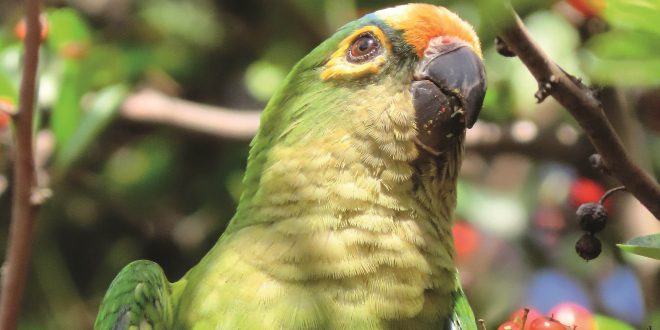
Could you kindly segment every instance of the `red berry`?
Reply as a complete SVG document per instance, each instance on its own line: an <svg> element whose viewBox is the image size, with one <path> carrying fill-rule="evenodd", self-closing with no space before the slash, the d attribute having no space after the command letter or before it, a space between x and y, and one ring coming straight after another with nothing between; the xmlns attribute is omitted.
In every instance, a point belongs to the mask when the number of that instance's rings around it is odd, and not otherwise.
<svg viewBox="0 0 660 330"><path fill-rule="evenodd" d="M522 328L522 322L524 317L525 309L521 308L512 313L508 320L515 322L521 329L525 330L529 330L532 322L538 318L544 318L543 314L536 310L537 309L528 308L529 312L528 311L527 317L524 328Z"/></svg>
<svg viewBox="0 0 660 330"><path fill-rule="evenodd" d="M479 246L480 238L480 234L473 226L466 222L462 221L459 221L454 224L452 231L454 239L457 256L459 260L469 257L476 252Z"/></svg>
<svg viewBox="0 0 660 330"><path fill-rule="evenodd" d="M569 4L574 8L580 12L587 17L598 16L602 12L606 5L605 0L568 0Z"/></svg>
<svg viewBox="0 0 660 330"><path fill-rule="evenodd" d="M6 98L4 98L0 97L0 129L7 127L11 119L11 118L8 112L12 112L14 108L14 105L12 101Z"/></svg>
<svg viewBox="0 0 660 330"><path fill-rule="evenodd" d="M14 30L15 34L19 39L24 40L27 32L26 22L23 17L16 25ZM40 17L40 21L41 29L40 33L41 41L43 41L47 38L49 31L48 21L46 16L42 14Z"/></svg>
<svg viewBox="0 0 660 330"><path fill-rule="evenodd" d="M7 127L9 122L10 122L10 117L7 113L3 112L0 112L0 129L3 129Z"/></svg>
<svg viewBox="0 0 660 330"><path fill-rule="evenodd" d="M553 316L558 321L571 328L575 327L578 330L592 330L596 329L595 321L591 313L585 308L577 304L571 303L564 303L557 305L548 313Z"/></svg>
<svg viewBox="0 0 660 330"><path fill-rule="evenodd" d="M85 57L89 51L89 46L87 43L77 42L70 42L62 46L60 50L60 54L65 58L74 59L79 59Z"/></svg>
<svg viewBox="0 0 660 330"><path fill-rule="evenodd" d="M570 191L570 200L572 204L577 207L582 204L597 201L605 192L604 188L598 183L593 180L586 178L579 178L571 184Z"/></svg>
<svg viewBox="0 0 660 330"><path fill-rule="evenodd" d="M517 323L512 321L507 321L499 326L497 330L519 330L521 329Z"/></svg>
<svg viewBox="0 0 660 330"><path fill-rule="evenodd" d="M564 325L556 320L552 318L544 317L535 319L530 326L530 330L567 330L568 328Z"/></svg>

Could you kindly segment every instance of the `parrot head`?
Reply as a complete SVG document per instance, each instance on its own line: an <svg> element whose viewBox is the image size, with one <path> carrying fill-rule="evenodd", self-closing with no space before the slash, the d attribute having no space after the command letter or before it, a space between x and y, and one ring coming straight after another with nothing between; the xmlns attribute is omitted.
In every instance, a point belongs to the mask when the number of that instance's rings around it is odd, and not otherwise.
<svg viewBox="0 0 660 330"><path fill-rule="evenodd" d="M378 109L379 105L397 103L400 111L414 110L414 121L410 121L417 133L414 140L425 153L437 154L459 141L466 128L472 127L480 111L486 91L486 82L479 39L470 25L445 8L426 4L411 4L380 10L346 25L302 60L292 71L282 89L271 101L263 120L264 132L290 130L278 124L294 122L300 129L300 135L331 128L349 121L365 125L373 124L377 110L371 113L364 108ZM402 101L400 93L404 93Z"/></svg>
<svg viewBox="0 0 660 330"><path fill-rule="evenodd" d="M260 189L265 199L272 197L275 192L258 187L295 187L299 182L285 181L286 174L293 171L322 186L329 184L326 177L310 173L327 173L329 168L359 163L382 182L392 179L392 185L413 181L413 190L429 178L444 178L454 185L460 163L465 132L477 119L486 92L486 81L479 40L472 27L452 12L442 7L426 4L408 4L377 11L345 25L296 64L279 90L271 99L262 116L260 129L252 144L245 181L245 191L238 210L248 206ZM436 182L436 186L426 190L438 191L440 183ZM280 173L279 169L287 167L289 172ZM362 174L352 173L353 178Z"/></svg>
<svg viewBox="0 0 660 330"><path fill-rule="evenodd" d="M323 81L341 80L345 83L364 81L372 83L394 76L410 83L410 90L419 132L424 135L424 131L435 130L448 122L459 123L472 127L480 111L486 91L486 81L479 41L471 26L443 7L421 4L410 4L381 10L345 27L330 40L342 39L324 64L320 76ZM449 120L445 115L449 115L454 120Z"/></svg>

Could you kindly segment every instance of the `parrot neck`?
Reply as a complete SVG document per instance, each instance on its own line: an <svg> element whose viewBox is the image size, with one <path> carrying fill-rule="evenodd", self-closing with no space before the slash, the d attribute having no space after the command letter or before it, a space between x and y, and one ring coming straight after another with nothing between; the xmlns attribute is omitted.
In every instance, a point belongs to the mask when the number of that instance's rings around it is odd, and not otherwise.
<svg viewBox="0 0 660 330"><path fill-rule="evenodd" d="M448 305L455 280L454 251L451 226L456 197L456 182L462 151L461 143L431 161L421 155L414 141L415 130L410 112L391 107L378 113L388 118L374 118L372 125L360 125L361 129L338 129L290 142L278 144L266 151L251 154L250 161L261 166L260 176L246 176L246 182L256 182L256 188L246 192L241 200L237 213L221 240L239 242L241 258L270 277L283 281L297 281L329 286L338 292L334 299L356 299L378 310L380 305L394 313L406 313L400 290L404 290L420 309L432 300L437 314L442 314L442 306ZM352 297L357 289L364 289L366 296ZM259 148L260 141L258 136L254 148Z"/></svg>

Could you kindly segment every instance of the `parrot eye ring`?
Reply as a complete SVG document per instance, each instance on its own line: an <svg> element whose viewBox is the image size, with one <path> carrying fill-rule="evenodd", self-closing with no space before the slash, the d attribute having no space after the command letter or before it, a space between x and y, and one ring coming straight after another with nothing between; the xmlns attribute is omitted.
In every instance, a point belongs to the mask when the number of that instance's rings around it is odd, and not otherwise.
<svg viewBox="0 0 660 330"><path fill-rule="evenodd" d="M377 55L381 53L381 48L380 41L372 33L366 32L367 33L360 34L353 42L349 48L347 54L347 58L348 62L357 64L365 62L373 58Z"/></svg>

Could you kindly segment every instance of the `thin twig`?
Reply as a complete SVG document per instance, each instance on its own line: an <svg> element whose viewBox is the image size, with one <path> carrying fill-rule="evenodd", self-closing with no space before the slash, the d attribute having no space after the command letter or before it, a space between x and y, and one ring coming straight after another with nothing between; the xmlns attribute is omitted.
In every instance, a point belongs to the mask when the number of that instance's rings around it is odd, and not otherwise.
<svg viewBox="0 0 660 330"><path fill-rule="evenodd" d="M515 12L510 11L512 24L501 30L500 36L510 50L514 52L526 66L539 83L544 86L549 83L551 87L546 91L568 110L584 130L597 151L602 157L610 172L660 221L660 186L652 177L633 162L625 150L621 141L603 112L600 103L593 97L588 89L577 80L566 73L550 59L534 41L518 16Z"/></svg>
<svg viewBox="0 0 660 330"><path fill-rule="evenodd" d="M121 116L132 121L163 124L224 138L249 139L253 137L259 125L260 111L252 110L241 111L196 103L169 96L155 90L147 89L136 93L128 97L122 104Z"/></svg>
<svg viewBox="0 0 660 330"><path fill-rule="evenodd" d="M24 41L25 52L19 100L19 110L14 116L15 130L14 169L14 177L12 203L12 217L9 234L7 254L2 283L2 290L0 300L0 329L16 329L24 289L25 288L33 238L33 229L38 206L31 201L36 182L33 148L33 132L32 127L35 102L35 90L39 51L41 25L39 18L41 4L40 0L25 0L27 34Z"/></svg>

